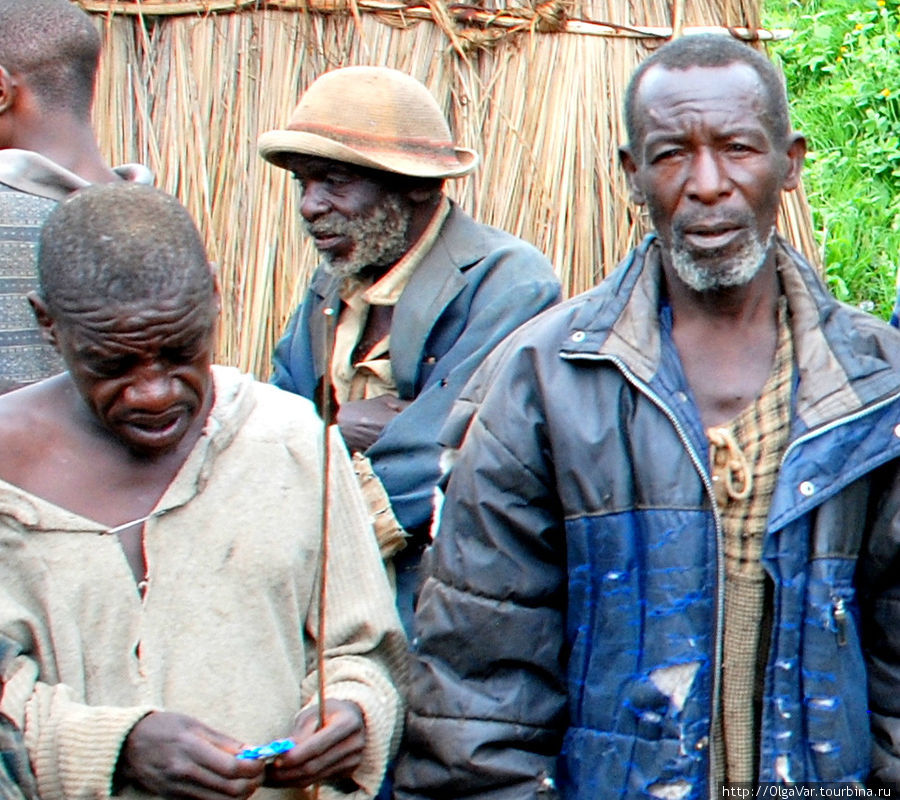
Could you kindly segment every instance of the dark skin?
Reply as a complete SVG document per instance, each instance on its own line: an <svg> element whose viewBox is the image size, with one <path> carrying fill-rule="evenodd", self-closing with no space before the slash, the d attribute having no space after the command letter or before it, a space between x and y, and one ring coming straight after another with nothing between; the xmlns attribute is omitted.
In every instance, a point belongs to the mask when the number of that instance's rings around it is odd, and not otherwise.
<svg viewBox="0 0 900 800"><path fill-rule="evenodd" d="M32 86L25 73L11 72L0 63L0 149L15 148L30 150L42 154L91 183L103 183L121 180L102 157L90 120L90 108L84 109L82 114L75 114L71 110L55 108L44 102Z"/></svg>
<svg viewBox="0 0 900 800"><path fill-rule="evenodd" d="M742 285L697 290L683 280L673 264L672 249L676 240L683 244L703 270L715 272L749 241L766 242L774 227L782 191L789 191L797 187L806 150L804 137L794 133L782 138L772 131L763 115L768 99L758 74L747 64L735 63L721 67L702 67L673 71L656 65L643 76L636 99L644 125L641 141L619 151L635 202L647 205L661 242L665 286L673 313L673 338L705 428L731 420L759 395L772 369L777 339L777 303L780 292L772 246L764 247L760 269Z"/></svg>
<svg viewBox="0 0 900 800"><path fill-rule="evenodd" d="M300 213L310 224L325 214L336 213L348 219L364 213L383 200L387 191L401 192L410 203L412 215L407 236L407 250L418 240L434 215L439 199L433 186L426 186L400 176L321 158L297 155L287 160L284 166L294 174L301 186ZM351 450L365 452L377 439L383 430L411 401L385 395L378 397L344 403L338 411L337 422L344 438ZM361 341L372 346L390 331L392 309L388 307L371 307ZM316 241L317 248L324 253L331 250L343 256L352 249L353 243L344 239ZM376 281L385 274L392 265L362 270ZM357 352L362 353L368 348L361 346Z"/></svg>
<svg viewBox="0 0 900 800"><path fill-rule="evenodd" d="M346 402L339 407L337 421L343 437L351 451L364 452L373 445L387 424L409 405L410 401L402 400L391 395L383 395L373 398ZM389 334L392 317L393 306L371 306L363 334L355 353L356 358L362 358L380 341Z"/></svg>
<svg viewBox="0 0 900 800"><path fill-rule="evenodd" d="M210 367L218 299L181 296L155 298L152 303L111 306L100 301L87 301L78 311L56 316L36 294L30 298L45 336L63 356L69 371L0 398L0 478L110 529L150 514L199 438L214 399ZM262 784L302 786L335 777L348 777L360 763L366 732L360 708L352 702L327 700L325 727L317 731L317 709L312 707L299 714L292 730L283 732L299 744L268 767L264 762L234 758L246 744L187 715L165 711L150 713L134 726L122 747L116 777L162 796L220 800L249 797ZM142 542L143 524L137 523L116 534L138 585L145 571Z"/></svg>

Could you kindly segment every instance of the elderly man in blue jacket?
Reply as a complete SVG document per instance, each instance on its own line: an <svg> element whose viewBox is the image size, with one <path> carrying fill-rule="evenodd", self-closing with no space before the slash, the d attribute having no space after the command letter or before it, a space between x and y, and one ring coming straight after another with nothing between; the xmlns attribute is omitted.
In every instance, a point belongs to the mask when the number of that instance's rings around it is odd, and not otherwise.
<svg viewBox="0 0 900 800"><path fill-rule="evenodd" d="M323 259L275 351L273 383L282 388L318 400L321 409L335 411L341 432L354 454L358 474L371 506L376 532L386 558L403 548L395 560L400 615L410 622L415 569L433 519L437 484L442 473L437 435L462 387L494 346L515 328L559 299L559 283L548 260L532 246L505 232L477 223L442 193L444 180L469 174L477 164L477 153L453 144L447 123L430 91L409 75L389 68L360 66L334 70L319 77L302 96L285 129L266 132L258 140L261 157L293 173L300 186L300 214Z"/></svg>
<svg viewBox="0 0 900 800"><path fill-rule="evenodd" d="M396 800L701 800L740 796L788 796L799 783L810 797L865 795L864 781L891 797L900 786L900 338L888 325L831 297L816 270L775 231L780 200L798 185L807 144L791 127L782 79L765 56L727 35L684 36L658 49L638 67L625 94L627 140L620 154L635 203L646 206L655 230L599 287L544 314L498 348L461 397L478 408L472 419L463 405L444 435L454 443L465 430L417 606L405 754L396 767Z"/></svg>

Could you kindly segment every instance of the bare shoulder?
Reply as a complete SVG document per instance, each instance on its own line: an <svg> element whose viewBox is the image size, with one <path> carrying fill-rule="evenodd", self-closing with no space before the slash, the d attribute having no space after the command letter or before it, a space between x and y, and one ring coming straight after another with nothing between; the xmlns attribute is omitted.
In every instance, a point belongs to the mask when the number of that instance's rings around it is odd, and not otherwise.
<svg viewBox="0 0 900 800"><path fill-rule="evenodd" d="M49 449L63 445L71 422L63 412L66 393L71 385L66 375L60 375L5 394L0 395L0 477L11 481L23 468L32 469L39 464Z"/></svg>

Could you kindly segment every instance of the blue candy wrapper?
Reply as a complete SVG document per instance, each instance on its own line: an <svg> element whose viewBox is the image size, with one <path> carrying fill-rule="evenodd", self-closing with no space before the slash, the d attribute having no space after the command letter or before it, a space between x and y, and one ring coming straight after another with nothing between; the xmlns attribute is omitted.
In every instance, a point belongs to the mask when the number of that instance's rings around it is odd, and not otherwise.
<svg viewBox="0 0 900 800"><path fill-rule="evenodd" d="M239 759L254 760L263 759L272 759L281 754L287 752L297 745L293 739L287 739L275 740L267 744L246 748L238 753L236 757Z"/></svg>

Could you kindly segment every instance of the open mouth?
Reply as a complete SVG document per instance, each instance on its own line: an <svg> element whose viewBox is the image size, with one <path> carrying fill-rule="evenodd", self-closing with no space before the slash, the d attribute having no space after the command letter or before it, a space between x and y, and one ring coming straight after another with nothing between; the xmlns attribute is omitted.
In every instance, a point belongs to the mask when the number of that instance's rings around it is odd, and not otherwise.
<svg viewBox="0 0 900 800"><path fill-rule="evenodd" d="M722 224L718 225L694 225L684 228L682 234L684 240L690 247L698 249L718 249L729 245L742 234L744 228L731 224Z"/></svg>
<svg viewBox="0 0 900 800"><path fill-rule="evenodd" d="M151 442L169 439L179 431L186 415L183 411L179 410L158 415L136 415L123 420L121 424L129 433L131 438L139 439L147 442Z"/></svg>
<svg viewBox="0 0 900 800"><path fill-rule="evenodd" d="M338 234L322 233L320 234L313 234L313 240L315 245L318 250L327 250L335 248L343 237Z"/></svg>

